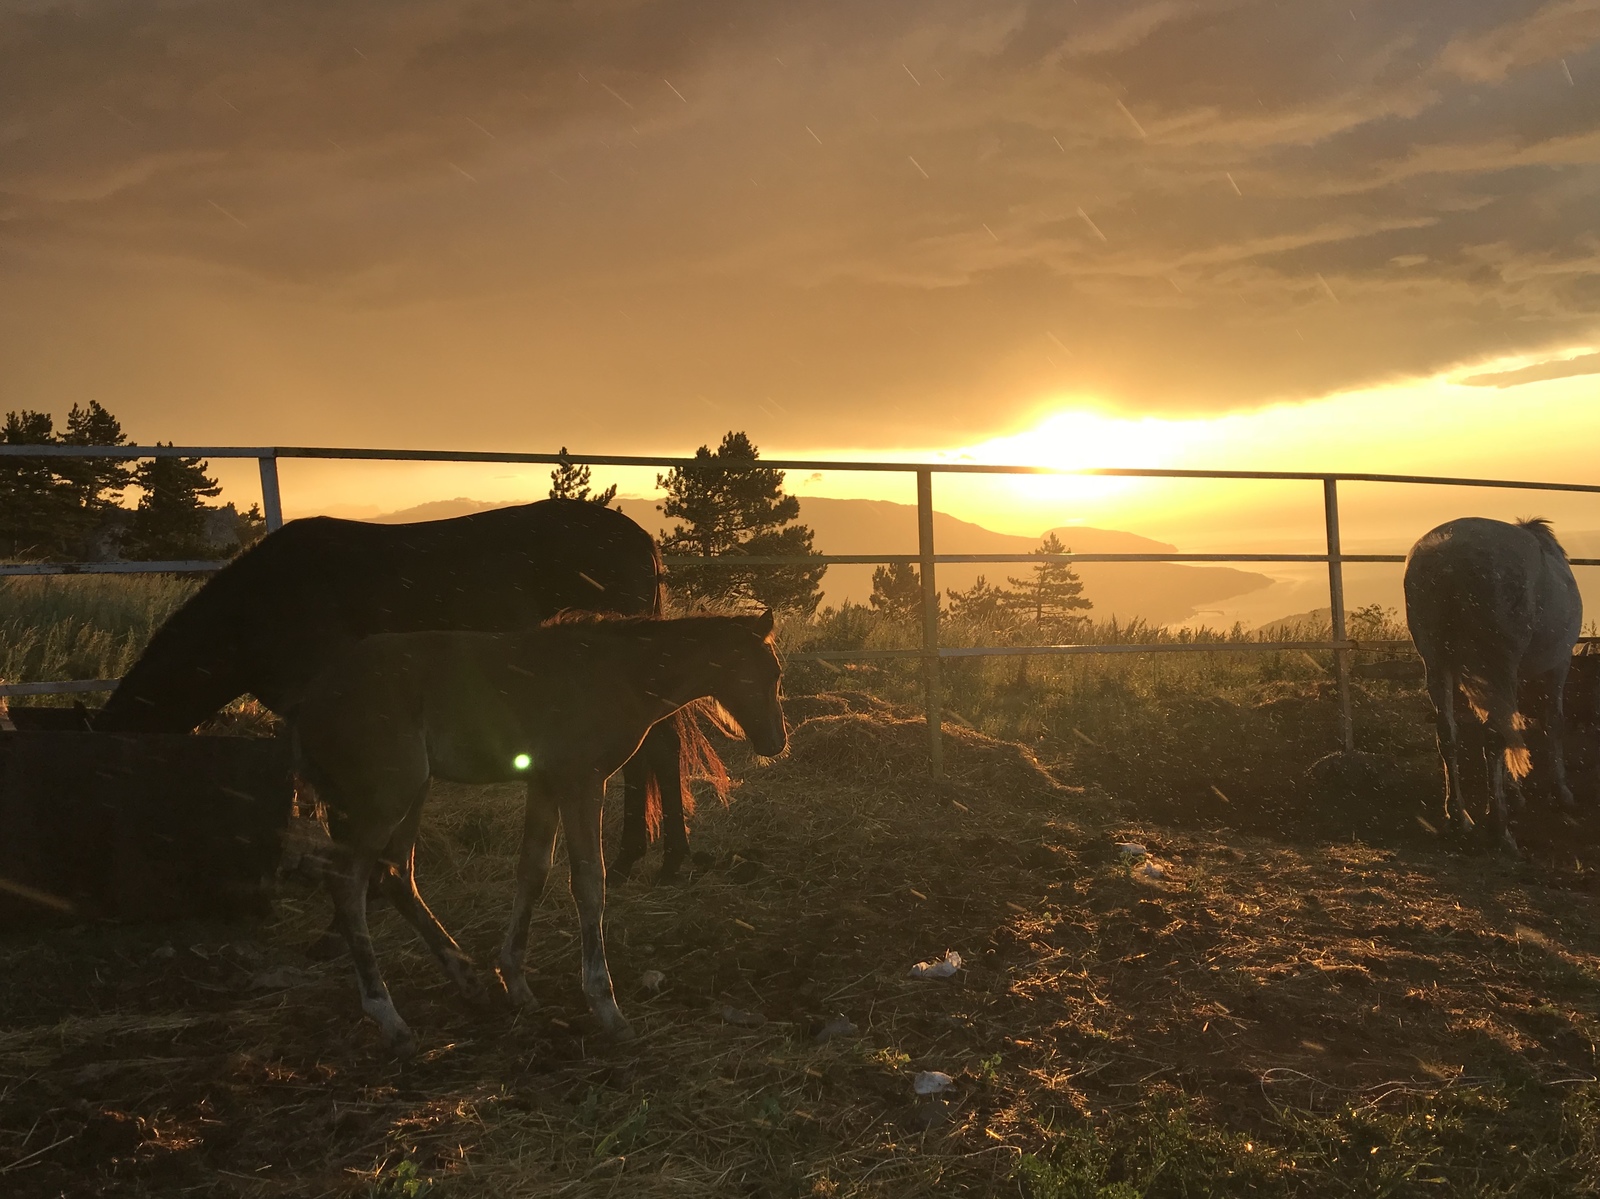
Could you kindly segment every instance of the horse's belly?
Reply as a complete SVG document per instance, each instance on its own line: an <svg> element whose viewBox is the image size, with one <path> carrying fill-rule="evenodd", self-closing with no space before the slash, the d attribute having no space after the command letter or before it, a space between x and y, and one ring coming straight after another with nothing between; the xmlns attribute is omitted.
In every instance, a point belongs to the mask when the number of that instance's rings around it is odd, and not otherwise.
<svg viewBox="0 0 1600 1199"><path fill-rule="evenodd" d="M528 767L521 764L516 752L498 752L491 746L445 738L430 740L428 750L430 776L437 779L468 784L488 784L515 780Z"/></svg>

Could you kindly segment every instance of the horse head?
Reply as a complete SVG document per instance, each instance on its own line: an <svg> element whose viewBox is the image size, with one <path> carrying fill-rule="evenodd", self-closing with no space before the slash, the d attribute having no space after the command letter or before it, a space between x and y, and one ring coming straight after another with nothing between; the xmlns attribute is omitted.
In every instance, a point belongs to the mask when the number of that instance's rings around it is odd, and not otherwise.
<svg viewBox="0 0 1600 1199"><path fill-rule="evenodd" d="M731 644L728 651L717 655L722 669L713 697L736 723L756 753L765 757L777 756L785 750L787 743L786 727L780 699L781 666L774 645L774 619L770 609L757 615L729 617Z"/></svg>

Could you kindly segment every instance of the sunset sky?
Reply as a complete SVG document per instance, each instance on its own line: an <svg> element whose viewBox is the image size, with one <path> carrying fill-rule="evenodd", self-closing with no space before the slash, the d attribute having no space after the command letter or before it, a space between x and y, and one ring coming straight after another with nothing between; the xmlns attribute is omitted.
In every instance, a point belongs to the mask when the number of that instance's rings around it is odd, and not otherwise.
<svg viewBox="0 0 1600 1199"><path fill-rule="evenodd" d="M1060 464L1412 471L1600 479L1600 3L1088 0L1072 3L608 3L80 3L11 5L0 28L0 410L100 399L138 440L681 453L739 427L771 455L933 457ZM940 506L1009 532L1077 521L1130 528L1201 548L1314 533L1316 494L1078 482L945 487ZM515 499L539 494L541 472L308 468L284 468L290 511L395 507L455 495ZM1600 529L1600 504L1364 493L1352 497L1353 537L1399 538L1439 510L1548 510L1572 527ZM793 481L800 493L910 498L907 483L833 475Z"/></svg>

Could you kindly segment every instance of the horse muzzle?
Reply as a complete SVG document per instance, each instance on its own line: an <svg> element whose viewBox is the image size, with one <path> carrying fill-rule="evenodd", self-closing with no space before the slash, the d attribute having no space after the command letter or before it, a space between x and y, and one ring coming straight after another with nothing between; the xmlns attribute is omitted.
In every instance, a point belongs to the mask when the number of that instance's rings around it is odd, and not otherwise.
<svg viewBox="0 0 1600 1199"><path fill-rule="evenodd" d="M784 721L780 715L777 721L760 730L747 732L747 738L752 748L759 756L771 758L780 756L787 749L787 735Z"/></svg>

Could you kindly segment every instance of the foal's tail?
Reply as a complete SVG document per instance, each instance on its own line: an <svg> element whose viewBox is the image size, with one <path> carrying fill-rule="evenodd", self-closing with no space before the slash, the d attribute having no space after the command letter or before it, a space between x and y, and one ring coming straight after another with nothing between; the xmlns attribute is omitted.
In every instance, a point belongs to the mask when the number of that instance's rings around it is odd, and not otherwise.
<svg viewBox="0 0 1600 1199"><path fill-rule="evenodd" d="M719 726L723 723L715 710L715 701L699 700L679 710L670 718L675 743L678 786L681 793L684 816L692 815L695 807L694 795L688 784L693 778L708 781L721 801L726 805L730 782L724 763L701 727L696 714L705 715ZM646 785L646 824L649 837L653 840L660 835L662 816L661 777L657 762L652 759Z"/></svg>

